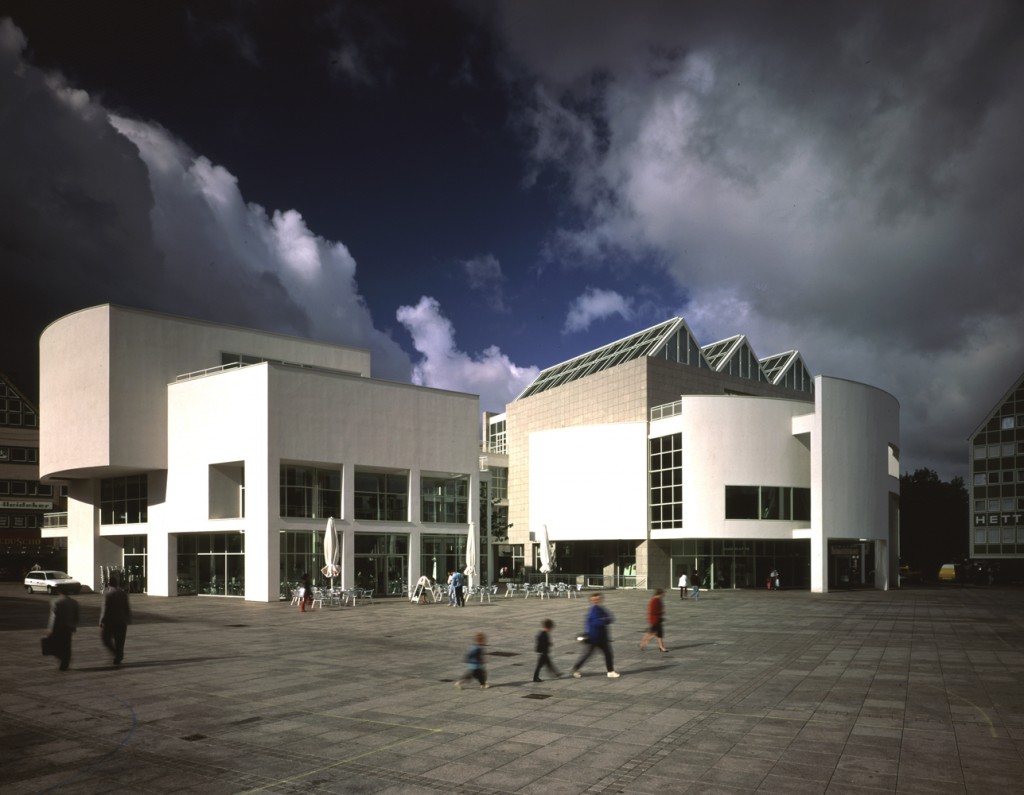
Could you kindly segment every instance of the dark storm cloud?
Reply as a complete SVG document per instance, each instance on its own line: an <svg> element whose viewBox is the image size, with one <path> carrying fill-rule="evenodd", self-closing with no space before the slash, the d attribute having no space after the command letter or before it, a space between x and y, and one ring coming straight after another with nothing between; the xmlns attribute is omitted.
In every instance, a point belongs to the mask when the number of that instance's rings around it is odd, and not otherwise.
<svg viewBox="0 0 1024 795"><path fill-rule="evenodd" d="M387 335L376 330L355 282L355 263L345 247L312 234L296 210L269 212L243 199L233 175L198 155L157 125L111 114L100 104L56 75L43 72L24 59L25 38L9 19L0 23L0 93L4 98L0 138L5 178L0 183L0 251L12 296L38 313L24 318L38 332L44 324L75 308L111 302L367 347L373 351L376 374L407 380L412 369L408 358ZM4 357L10 370L31 374L32 347L23 344Z"/></svg>
<svg viewBox="0 0 1024 795"><path fill-rule="evenodd" d="M562 226L551 246L565 260L599 269L666 267L692 298L681 310L704 341L746 332L761 356L797 346L815 371L855 378L890 390L903 402L904 448L912 459L948 470L962 464L962 441L986 403L973 403L950 383L970 384L977 401L995 400L1024 366L1022 235L1024 200L1024 100L1024 7L1017 3L634 3L626 14L618 3L575 4L501 4L498 22L506 46L508 73L526 99L520 119L532 137L536 168L565 175L581 222Z"/></svg>

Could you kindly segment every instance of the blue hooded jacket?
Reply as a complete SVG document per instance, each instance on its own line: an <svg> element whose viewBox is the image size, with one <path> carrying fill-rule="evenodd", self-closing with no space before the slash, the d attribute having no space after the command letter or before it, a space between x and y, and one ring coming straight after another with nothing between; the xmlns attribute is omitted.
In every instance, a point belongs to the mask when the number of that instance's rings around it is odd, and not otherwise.
<svg viewBox="0 0 1024 795"><path fill-rule="evenodd" d="M608 632L607 625L613 622L613 616L604 608L599 604L593 604L590 609L585 620L585 630L590 642L602 642L608 640Z"/></svg>

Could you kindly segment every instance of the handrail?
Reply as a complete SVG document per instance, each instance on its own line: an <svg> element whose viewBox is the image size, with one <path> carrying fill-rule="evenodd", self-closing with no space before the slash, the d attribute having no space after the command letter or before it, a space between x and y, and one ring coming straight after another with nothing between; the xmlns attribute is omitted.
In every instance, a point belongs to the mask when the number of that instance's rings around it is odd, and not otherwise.
<svg viewBox="0 0 1024 795"><path fill-rule="evenodd" d="M43 514L43 528L64 528L68 527L68 512L52 512Z"/></svg>
<svg viewBox="0 0 1024 795"><path fill-rule="evenodd" d="M655 420L680 415L681 411L682 400L678 400L672 402L652 407L650 411L650 420Z"/></svg>

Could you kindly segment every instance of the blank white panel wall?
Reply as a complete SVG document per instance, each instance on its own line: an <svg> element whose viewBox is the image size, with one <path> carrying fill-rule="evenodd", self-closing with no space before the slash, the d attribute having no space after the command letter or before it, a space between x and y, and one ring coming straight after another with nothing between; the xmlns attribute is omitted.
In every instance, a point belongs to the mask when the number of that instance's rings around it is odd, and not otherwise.
<svg viewBox="0 0 1024 795"><path fill-rule="evenodd" d="M530 531L539 532L542 524L547 524L551 540L584 540L645 539L647 523L647 434L645 422L573 427L536 432L530 435Z"/></svg>

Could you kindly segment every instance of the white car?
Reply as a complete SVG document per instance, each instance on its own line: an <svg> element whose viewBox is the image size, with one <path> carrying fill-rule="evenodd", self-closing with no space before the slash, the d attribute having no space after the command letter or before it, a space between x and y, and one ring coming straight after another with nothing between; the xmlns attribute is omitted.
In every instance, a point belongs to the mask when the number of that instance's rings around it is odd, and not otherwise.
<svg viewBox="0 0 1024 795"><path fill-rule="evenodd" d="M28 593L33 593L37 591L44 591L48 593L55 593L58 586L65 586L72 593L80 593L81 585L78 580L70 577L66 572L53 570L38 570L29 572L23 582Z"/></svg>

